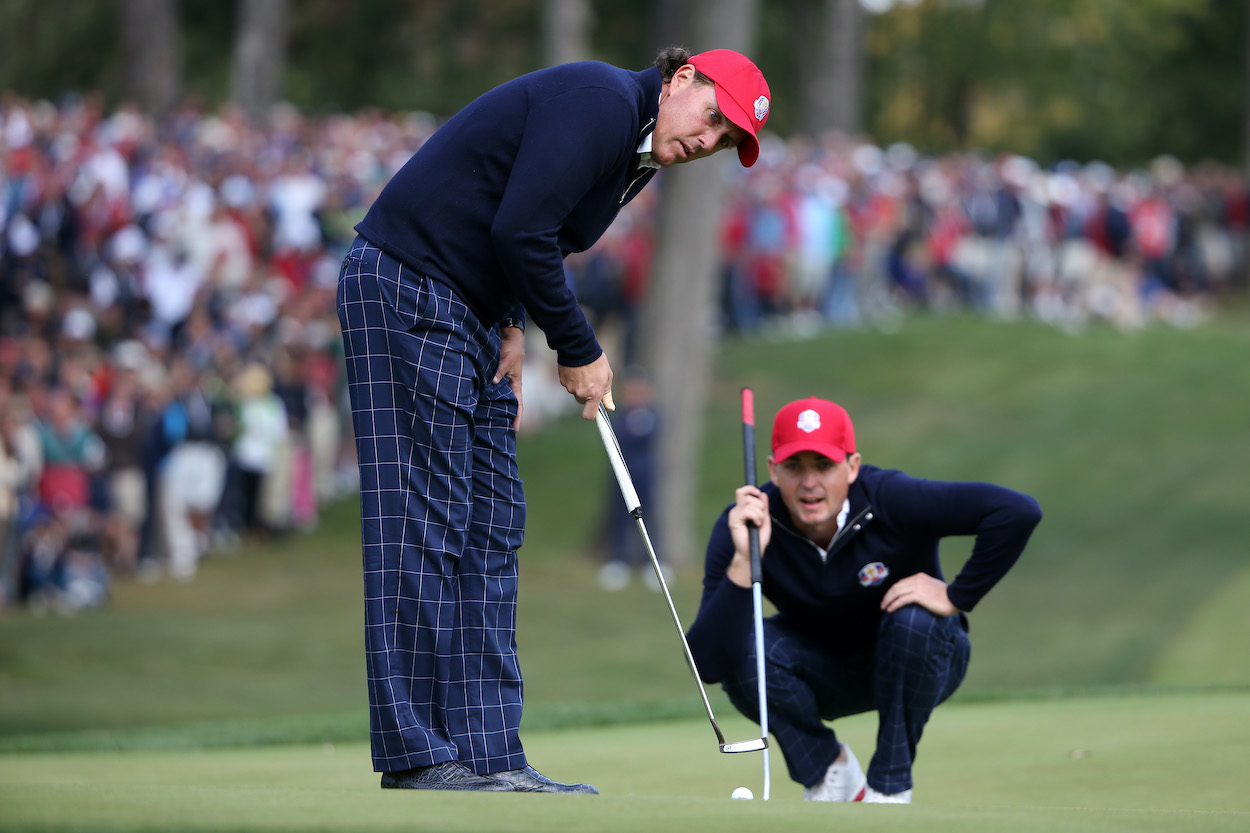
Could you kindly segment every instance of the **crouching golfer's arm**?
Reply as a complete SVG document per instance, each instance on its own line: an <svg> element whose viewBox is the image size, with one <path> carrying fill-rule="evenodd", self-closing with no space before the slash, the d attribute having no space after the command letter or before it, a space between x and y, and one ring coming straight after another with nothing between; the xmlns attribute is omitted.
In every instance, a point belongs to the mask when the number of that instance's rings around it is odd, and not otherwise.
<svg viewBox="0 0 1250 833"><path fill-rule="evenodd" d="M772 530L767 497L758 487L748 485L737 489L735 504L724 512L714 526L707 549L702 600L696 620L688 631L687 638L701 677L707 683L721 682L734 669L751 644L752 603L748 522L759 527L761 555L765 554Z"/></svg>
<svg viewBox="0 0 1250 833"><path fill-rule="evenodd" d="M886 487L886 499L891 505L908 507L906 518L908 527L941 538L953 536L975 536L971 555L953 581L949 583L923 572L902 578L887 590L881 602L882 611L893 612L909 604L916 604L939 616L950 616L960 612L970 612L1012 567L1021 555L1034 529L1041 520L1041 510L1036 500L1029 496L995 484L980 482L945 482L898 475L890 478Z"/></svg>

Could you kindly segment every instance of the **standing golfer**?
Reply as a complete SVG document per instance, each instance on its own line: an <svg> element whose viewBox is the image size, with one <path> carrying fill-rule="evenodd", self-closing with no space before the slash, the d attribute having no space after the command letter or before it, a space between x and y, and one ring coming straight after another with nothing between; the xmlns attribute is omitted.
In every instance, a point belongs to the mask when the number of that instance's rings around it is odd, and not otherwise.
<svg viewBox="0 0 1250 833"><path fill-rule="evenodd" d="M668 48L647 71L633 72L594 62L569 64L522 76L479 97L441 127L388 183L360 225L339 277L338 299L360 471L367 669L373 763L387 788L595 793L593 786L555 783L529 766L518 735L522 712L522 680L516 651L517 553L524 534L525 504L516 458L515 431L520 418L523 329L527 319L539 325L557 356L560 381L593 420L601 401L611 408L612 369L564 277L563 257L591 246L658 169L736 147L741 163L750 167L760 154L757 133L768 117L770 90L755 64L736 52L717 50L695 55Z"/></svg>
<svg viewBox="0 0 1250 833"><path fill-rule="evenodd" d="M833 402L812 398L788 403L775 417L768 467L771 483L738 488L735 501L715 523L708 545L701 607L687 637L705 682L721 682L735 707L754 721L759 714L747 524L758 526L762 556L762 591L778 612L763 622L768 728L779 743L792 779L804 785L806 800L911 803L913 761L922 732L931 712L957 689L965 676L970 650L966 613L1005 575L1021 554L1042 513L1033 498L990 483L922 480L898 471L862 465L848 412ZM877 745L866 776L852 752L824 722L868 711L878 712ZM975 536L970 558L951 584L944 581L939 560L939 541L946 536Z"/></svg>

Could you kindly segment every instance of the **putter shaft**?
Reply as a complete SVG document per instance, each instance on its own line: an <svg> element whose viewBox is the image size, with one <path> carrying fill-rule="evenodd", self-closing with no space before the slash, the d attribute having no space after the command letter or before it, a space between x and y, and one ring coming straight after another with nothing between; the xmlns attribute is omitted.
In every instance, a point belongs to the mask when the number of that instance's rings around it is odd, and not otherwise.
<svg viewBox="0 0 1250 833"><path fill-rule="evenodd" d="M748 524L753 603L753 618L757 672L759 712L759 722L762 737L766 740L769 735L765 655L763 634L762 569L759 529L753 524ZM749 387L743 387L741 393L745 481L749 485L756 486L756 458L754 406L753 390ZM769 801L771 781L769 751L765 747L762 758L763 778L762 800Z"/></svg>
<svg viewBox="0 0 1250 833"><path fill-rule="evenodd" d="M658 582L666 601L681 642L687 663L694 677L708 718L716 734L721 752L730 753L757 751L767 749L767 738L763 737L728 744L717 722L675 606L643 519L641 504L604 406L600 404L596 420L599 432L628 511L635 519Z"/></svg>

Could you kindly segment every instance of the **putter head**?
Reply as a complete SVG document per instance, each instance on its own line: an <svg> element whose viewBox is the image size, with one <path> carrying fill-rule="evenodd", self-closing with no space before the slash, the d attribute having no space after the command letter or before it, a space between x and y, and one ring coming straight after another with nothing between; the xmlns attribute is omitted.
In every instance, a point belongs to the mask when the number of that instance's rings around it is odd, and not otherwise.
<svg viewBox="0 0 1250 833"><path fill-rule="evenodd" d="M723 753L738 753L760 751L768 748L768 742L767 738L754 738L749 740L738 742L720 744L720 751Z"/></svg>

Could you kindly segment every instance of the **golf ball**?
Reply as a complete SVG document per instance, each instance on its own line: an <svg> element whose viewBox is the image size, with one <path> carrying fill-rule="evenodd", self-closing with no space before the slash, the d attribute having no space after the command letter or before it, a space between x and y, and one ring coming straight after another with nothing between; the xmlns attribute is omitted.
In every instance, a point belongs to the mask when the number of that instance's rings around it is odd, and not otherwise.
<svg viewBox="0 0 1250 833"><path fill-rule="evenodd" d="M737 800L752 800L754 797L752 791L748 788L744 786L736 787L731 794L731 798Z"/></svg>

